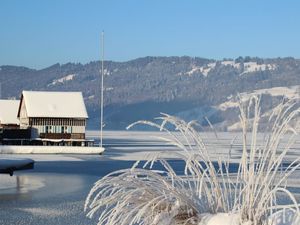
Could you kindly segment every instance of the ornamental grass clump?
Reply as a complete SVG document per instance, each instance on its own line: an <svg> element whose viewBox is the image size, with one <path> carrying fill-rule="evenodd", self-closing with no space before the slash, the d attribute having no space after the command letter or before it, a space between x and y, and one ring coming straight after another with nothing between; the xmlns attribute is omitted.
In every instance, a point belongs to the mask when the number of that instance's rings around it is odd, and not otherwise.
<svg viewBox="0 0 300 225"><path fill-rule="evenodd" d="M157 119L157 123L146 121L139 121L129 126L129 128L138 124L144 124L152 126L168 134L168 138L160 138L180 149L176 154L185 163L184 176L177 174L165 158L161 158L159 154L155 155L144 163L142 168L137 167L142 162L136 162L132 168L112 172L96 182L86 199L85 210L89 217L99 216L98 224L119 225L131 225L135 224L152 225L184 224L213 225L257 225L300 224L300 214L298 204L295 198L285 186L287 178L299 167L299 157L290 163L283 169L282 165L288 152L295 140L297 133L297 127L293 126L300 111L295 108L295 103L289 102L283 102L269 115L268 122L270 132L266 133L262 143L257 142L258 135L264 135L258 132L261 118L260 101L259 97L253 95L248 104L240 103L240 122L242 130L242 149L237 171L233 174L229 170L231 159L230 148L227 156L214 156L211 149L205 145L200 133L195 129L196 121L187 122L165 113ZM278 198L281 193L285 195L293 202L288 205L280 205ZM153 170L153 163L159 163L163 166L163 170ZM289 214L289 223L285 223L285 214Z"/></svg>

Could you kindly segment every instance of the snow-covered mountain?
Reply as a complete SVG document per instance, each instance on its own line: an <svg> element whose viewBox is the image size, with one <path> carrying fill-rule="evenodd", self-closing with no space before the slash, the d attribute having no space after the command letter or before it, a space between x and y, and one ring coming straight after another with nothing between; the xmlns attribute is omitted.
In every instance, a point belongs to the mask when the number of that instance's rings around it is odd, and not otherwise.
<svg viewBox="0 0 300 225"><path fill-rule="evenodd" d="M204 129L208 125L206 119L210 120L218 130L234 130L234 125L237 121L237 107L236 97L239 92L242 99L247 99L253 93L262 94L263 112L270 111L283 97L291 99L298 99L300 91L300 60L292 58L280 58L268 59L245 57L240 57L236 59L217 60L191 57L146 57L124 62L105 61L105 123L107 129L123 129L130 123L140 119L151 119L158 116L160 112L164 112L177 115L188 120L197 118ZM99 128L99 95L100 79L99 70L100 66L99 62L91 62L85 65L70 63L61 65L57 64L44 69L38 70L14 66L0 66L1 98L18 98L22 90L82 91L84 95L90 117L89 124L90 128Z"/></svg>

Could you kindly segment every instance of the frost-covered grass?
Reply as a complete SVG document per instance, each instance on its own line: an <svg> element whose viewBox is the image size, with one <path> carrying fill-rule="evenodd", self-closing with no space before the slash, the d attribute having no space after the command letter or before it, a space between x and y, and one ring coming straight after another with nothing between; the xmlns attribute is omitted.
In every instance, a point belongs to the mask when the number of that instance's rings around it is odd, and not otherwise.
<svg viewBox="0 0 300 225"><path fill-rule="evenodd" d="M242 153L237 174L229 174L230 158L230 148L227 158L217 157L217 167L213 166L212 151L206 146L201 137L201 133L195 130L196 122L192 121L188 123L175 117L165 114L158 118L159 124L143 120L133 124L128 128L137 124L147 124L169 134L169 138L159 137L181 149L182 153L178 152L181 159L185 161L184 176L179 176L164 158L160 158L159 154L155 155L147 161L142 168L138 168L139 161L131 168L118 171L109 174L97 182L91 190L86 200L85 209L89 217L99 216L98 224L125 224L157 224L165 225L169 224L234 225L259 225L300 224L300 215L297 201L285 187L285 182L289 175L299 167L299 158L295 159L287 168L282 168L282 162L293 143L297 134L297 127L292 126L293 119L300 113L299 109L294 109L294 104L290 102L280 104L269 118L271 132L266 134L263 144L257 143L260 116L259 97L252 97L247 105L240 104L240 120L243 130L243 142ZM291 205L278 205L278 193L286 195L291 201ZM164 166L164 171L157 171L151 168L156 161ZM289 135L288 142L282 143L284 135ZM289 215L289 222L286 223L285 215ZM172 132L170 127L175 128Z"/></svg>

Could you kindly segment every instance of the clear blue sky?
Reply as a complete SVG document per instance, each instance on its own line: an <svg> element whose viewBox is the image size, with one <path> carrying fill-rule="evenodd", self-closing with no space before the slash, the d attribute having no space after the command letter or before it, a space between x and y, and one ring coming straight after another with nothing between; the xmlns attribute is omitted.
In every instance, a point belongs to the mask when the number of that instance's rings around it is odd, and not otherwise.
<svg viewBox="0 0 300 225"><path fill-rule="evenodd" d="M0 65L20 65L35 68L41 68L49 66L55 63L77 62L86 63L92 60L98 60L100 55L100 31L105 30L105 47L106 59L124 61L145 56L180 56L185 55L219 59L226 57L235 58L239 56L281 57L290 56L300 58L300 1L296 0L193 0L105 0L0 0Z"/></svg>

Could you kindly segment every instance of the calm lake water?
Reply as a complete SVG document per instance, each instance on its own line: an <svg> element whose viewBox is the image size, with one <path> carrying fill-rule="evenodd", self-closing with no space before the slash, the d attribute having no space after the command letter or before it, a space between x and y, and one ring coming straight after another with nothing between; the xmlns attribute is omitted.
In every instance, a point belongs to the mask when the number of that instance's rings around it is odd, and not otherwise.
<svg viewBox="0 0 300 225"><path fill-rule="evenodd" d="M124 161L104 160L99 156L90 156L86 158L83 156L73 156L76 158L84 160L82 161L48 161L36 162L34 170L16 172L12 178L7 175L1 175L0 187L0 224L41 224L41 220L43 224L96 224L95 221L86 218L83 209L84 201L94 182L105 175L115 170L129 168L133 165L135 161ZM183 170L183 162L174 160L170 162L180 174ZM155 170L161 168L160 166L154 166Z"/></svg>

